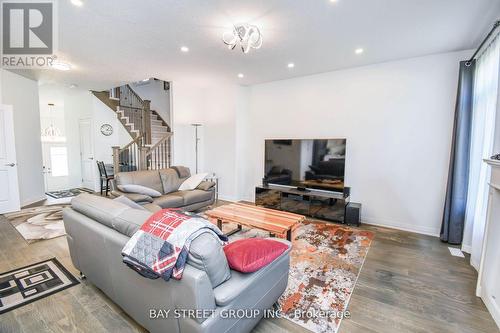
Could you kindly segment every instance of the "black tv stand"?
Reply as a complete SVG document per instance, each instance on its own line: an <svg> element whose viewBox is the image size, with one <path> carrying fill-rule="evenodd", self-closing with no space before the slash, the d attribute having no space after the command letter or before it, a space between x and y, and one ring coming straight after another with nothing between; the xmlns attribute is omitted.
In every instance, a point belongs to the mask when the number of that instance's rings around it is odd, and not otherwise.
<svg viewBox="0 0 500 333"><path fill-rule="evenodd" d="M311 189L307 189L290 186L268 184L270 185L257 186L255 190L255 201L256 205L262 206L273 209L282 210L322 219L344 223L345 219L345 209L350 200L349 191L340 192Z"/></svg>

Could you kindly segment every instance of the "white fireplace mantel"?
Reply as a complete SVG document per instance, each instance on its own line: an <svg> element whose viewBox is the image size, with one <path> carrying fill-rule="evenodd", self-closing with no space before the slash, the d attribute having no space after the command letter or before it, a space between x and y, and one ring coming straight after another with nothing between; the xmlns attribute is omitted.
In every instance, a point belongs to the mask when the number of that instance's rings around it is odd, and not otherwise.
<svg viewBox="0 0 500 333"><path fill-rule="evenodd" d="M481 257L476 294L482 299L498 326L500 327L500 282L500 249L500 160L483 159L490 167L490 188L488 200L488 205L487 218L485 227Z"/></svg>

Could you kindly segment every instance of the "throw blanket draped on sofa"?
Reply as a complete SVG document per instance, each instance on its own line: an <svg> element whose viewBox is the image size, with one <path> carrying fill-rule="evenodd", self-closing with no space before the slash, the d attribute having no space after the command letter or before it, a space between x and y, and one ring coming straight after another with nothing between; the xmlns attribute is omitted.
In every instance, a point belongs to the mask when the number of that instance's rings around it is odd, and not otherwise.
<svg viewBox="0 0 500 333"><path fill-rule="evenodd" d="M227 237L223 235L219 229L207 220L197 215L189 215L178 210L172 209L163 209L152 215L130 239L122 250L123 262L143 276L153 279L160 277L167 281L172 277L180 281L185 266L191 242L202 233L209 232L214 233L222 243L227 241Z"/></svg>

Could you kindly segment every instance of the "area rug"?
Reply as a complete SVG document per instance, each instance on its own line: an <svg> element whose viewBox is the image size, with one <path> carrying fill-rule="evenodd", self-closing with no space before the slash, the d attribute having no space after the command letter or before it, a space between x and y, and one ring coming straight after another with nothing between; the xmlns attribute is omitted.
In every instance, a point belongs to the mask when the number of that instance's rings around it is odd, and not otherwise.
<svg viewBox="0 0 500 333"><path fill-rule="evenodd" d="M79 283L77 279L55 258L41 262L0 274L0 314L7 312L42 298L46 297L75 285Z"/></svg>
<svg viewBox="0 0 500 333"><path fill-rule="evenodd" d="M4 215L8 220L29 244L37 241L54 238L66 235L62 218L62 209L69 205L48 205L50 206L45 206L23 209L20 212L10 213Z"/></svg>
<svg viewBox="0 0 500 333"><path fill-rule="evenodd" d="M342 314L346 309L368 251L374 236L372 232L357 229L337 224L313 220L306 220L294 233L293 245L291 255L289 282L286 290L278 302L283 317L313 332L337 332L342 318ZM268 233L254 229L245 229L230 237L231 241L242 238L259 237L269 237Z"/></svg>
<svg viewBox="0 0 500 333"><path fill-rule="evenodd" d="M72 197L76 196L82 193L95 193L92 190L84 188L74 188L72 189L46 192L47 195L57 199Z"/></svg>

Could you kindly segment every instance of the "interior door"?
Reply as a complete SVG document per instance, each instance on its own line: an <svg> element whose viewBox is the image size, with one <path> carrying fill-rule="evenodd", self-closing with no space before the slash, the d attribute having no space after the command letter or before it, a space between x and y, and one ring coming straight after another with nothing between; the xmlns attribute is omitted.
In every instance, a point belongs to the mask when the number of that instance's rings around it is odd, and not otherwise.
<svg viewBox="0 0 500 333"><path fill-rule="evenodd" d="M0 105L0 185L0 214L20 210L20 203L18 183L17 166L15 146L14 132L13 111L11 106Z"/></svg>
<svg viewBox="0 0 500 333"><path fill-rule="evenodd" d="M94 158L93 144L92 127L92 123L91 119L81 119L79 123L80 141L81 168L82 170L82 186L91 189L95 189L95 183L96 185L95 176L96 175L95 170L96 164Z"/></svg>

